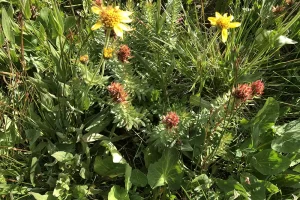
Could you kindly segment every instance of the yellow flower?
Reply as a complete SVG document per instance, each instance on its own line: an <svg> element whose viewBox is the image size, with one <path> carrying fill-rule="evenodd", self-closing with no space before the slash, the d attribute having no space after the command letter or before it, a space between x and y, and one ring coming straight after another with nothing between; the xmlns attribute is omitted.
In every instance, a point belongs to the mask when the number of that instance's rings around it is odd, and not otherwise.
<svg viewBox="0 0 300 200"><path fill-rule="evenodd" d="M226 12L223 16L220 13L216 12L215 15L217 17L209 17L208 19L213 26L218 26L222 31L222 40L224 43L226 42L228 37L228 33L227 29L231 28L235 28L240 26L242 24L238 22L230 22L235 18L231 15L229 16L228 17Z"/></svg>
<svg viewBox="0 0 300 200"><path fill-rule="evenodd" d="M113 49L108 47L109 48L104 48L103 53L104 58L108 59L112 57L113 55Z"/></svg>
<svg viewBox="0 0 300 200"><path fill-rule="evenodd" d="M79 60L80 60L81 63L87 63L89 59L88 55L85 55L81 56Z"/></svg>
<svg viewBox="0 0 300 200"><path fill-rule="evenodd" d="M110 6L106 7L102 7L92 6L92 10L94 13L99 15L99 21L95 24L93 25L91 29L94 30L101 28L99 27L103 27L106 29L113 29L117 36L123 38L123 31L129 31L133 30L127 25L123 23L129 23L133 20L128 17L132 14L132 12L120 10L118 6L114 7Z"/></svg>

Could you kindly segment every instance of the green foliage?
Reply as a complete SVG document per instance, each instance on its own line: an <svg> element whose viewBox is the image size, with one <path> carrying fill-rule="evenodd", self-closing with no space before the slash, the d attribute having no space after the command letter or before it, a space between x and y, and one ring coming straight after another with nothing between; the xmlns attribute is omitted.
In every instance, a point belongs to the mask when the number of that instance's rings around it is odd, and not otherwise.
<svg viewBox="0 0 300 200"><path fill-rule="evenodd" d="M295 199L300 196L299 107L299 46L295 45L300 41L299 1L289 5L283 1L266 0L262 1L194 1L190 0L102 1L105 5L112 4L134 13L130 15L132 31L124 31L124 38L117 37L112 30L104 26L95 31L90 30L101 15L92 13L91 7L98 2L73 0L68 1L54 0L38 0L5 1L1 3L0 50L0 193L2 199L65 199L106 199L110 200L173 199L271 199ZM241 27L230 28L227 43L222 43L220 27L208 24L208 17L213 17L216 11L234 16L234 21L241 22ZM263 80L264 90L261 94L256 88L246 99L241 98L237 90L241 84L251 84L258 80ZM103 51L108 47L113 49L112 58L106 58ZM121 45L127 45L130 49L122 60ZM279 12L273 10L276 5L286 7Z"/></svg>

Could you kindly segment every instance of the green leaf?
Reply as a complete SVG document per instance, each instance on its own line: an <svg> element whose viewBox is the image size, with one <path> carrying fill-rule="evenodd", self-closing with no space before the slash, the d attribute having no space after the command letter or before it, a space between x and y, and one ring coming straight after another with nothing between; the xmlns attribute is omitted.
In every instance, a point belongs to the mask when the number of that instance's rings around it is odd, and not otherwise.
<svg viewBox="0 0 300 200"><path fill-rule="evenodd" d="M32 14L30 8L30 0L25 0L21 1L23 2L22 8L23 6L23 12L26 19L30 19Z"/></svg>
<svg viewBox="0 0 300 200"><path fill-rule="evenodd" d="M297 173L293 174L291 173L285 174L286 173L278 175L277 175L275 179L271 181L274 182L276 184L280 187L291 187L300 188L300 175Z"/></svg>
<svg viewBox="0 0 300 200"><path fill-rule="evenodd" d="M278 102L274 99L270 97L269 97L263 107L251 121L252 127L252 139L255 143L256 145L259 140L258 139L260 135L268 130L273 127L279 115L279 106Z"/></svg>
<svg viewBox="0 0 300 200"><path fill-rule="evenodd" d="M109 156L105 158L101 158L100 156L97 156L95 159L94 167L94 171L98 174L102 176L114 177L122 175L125 173L125 166L124 164L114 163L111 156Z"/></svg>
<svg viewBox="0 0 300 200"><path fill-rule="evenodd" d="M176 189L180 188L181 180L182 182L182 177L183 175L181 166L178 163L178 155L177 150L173 149L167 149L163 154L163 156L158 161L153 164L150 164L148 171L147 179L149 184L153 189L159 186L164 186L162 185L168 184L171 190L172 189Z"/></svg>
<svg viewBox="0 0 300 200"><path fill-rule="evenodd" d="M237 181L231 177L227 180L217 179L216 182L217 186L223 191L224 191L226 195L232 196L236 195L234 193L235 191L239 193L238 194L242 195L244 198L248 199L250 195L247 192L243 186Z"/></svg>
<svg viewBox="0 0 300 200"><path fill-rule="evenodd" d="M38 194L40 193L30 192L31 195L37 200L56 200L57 198L53 196L50 192L48 192L44 195Z"/></svg>
<svg viewBox="0 0 300 200"><path fill-rule="evenodd" d="M41 136L41 132L33 129L27 129L29 130L25 130L26 137L28 140L30 144L31 145L36 142L37 139Z"/></svg>
<svg viewBox="0 0 300 200"><path fill-rule="evenodd" d="M272 175L277 174L284 171L289 168L289 166L291 162L289 159L279 154L276 151L269 149L265 150L264 150L256 154L252 157L251 162L252 166L261 173L265 175Z"/></svg>
<svg viewBox="0 0 300 200"><path fill-rule="evenodd" d="M6 9L3 6L2 8L2 26L5 37L6 35L7 40L13 43L15 42L15 40L14 33L13 33L11 20L7 13Z"/></svg>
<svg viewBox="0 0 300 200"><path fill-rule="evenodd" d="M76 18L73 16L69 16L65 19L64 26L66 33L68 30L76 25Z"/></svg>
<svg viewBox="0 0 300 200"><path fill-rule="evenodd" d="M119 186L114 185L111 189L108 195L108 200L130 200L126 190L123 188Z"/></svg>
<svg viewBox="0 0 300 200"><path fill-rule="evenodd" d="M70 153L62 151L58 151L51 155L53 157L58 161L60 162L64 162L69 161L73 159L73 155Z"/></svg>
<svg viewBox="0 0 300 200"><path fill-rule="evenodd" d="M78 199L84 200L88 198L85 197L87 196L89 192L88 191L88 186L86 185L77 185L73 188L72 192L72 196Z"/></svg>
<svg viewBox="0 0 300 200"><path fill-rule="evenodd" d="M125 173L125 188L127 192L129 191L132 185L130 178L131 178L132 168L129 164L126 164Z"/></svg>
<svg viewBox="0 0 300 200"><path fill-rule="evenodd" d="M138 169L134 169L133 171L132 169L131 177L130 179L133 185L134 184L136 186L140 187L144 187L146 186L148 182L147 180L147 176L139 170Z"/></svg>
<svg viewBox="0 0 300 200"><path fill-rule="evenodd" d="M99 140L105 140L109 139L109 138L101 134L95 133L88 133L82 136L82 140L85 142L93 142Z"/></svg>
<svg viewBox="0 0 300 200"><path fill-rule="evenodd" d="M85 129L87 131L90 133L99 133L103 131L110 123L112 121L110 117L106 114L100 114L98 115L94 118L92 122L91 121Z"/></svg>
<svg viewBox="0 0 300 200"><path fill-rule="evenodd" d="M291 153L295 152L296 153L300 153L300 147L299 149L300 143L300 120L296 120L284 125L283 130L281 129L278 130L282 131L282 136L277 138L278 139L273 140L271 145L272 149L273 149L279 152L287 153Z"/></svg>
<svg viewBox="0 0 300 200"><path fill-rule="evenodd" d="M100 143L100 145L101 145L107 148L110 152L113 158L113 163L120 163L125 164L126 162L126 160L125 160L117 149L112 142L105 140Z"/></svg>
<svg viewBox="0 0 300 200"><path fill-rule="evenodd" d="M35 186L34 177L35 179L35 171L38 164L38 160L37 157L33 157L31 162L30 175L30 180L33 186Z"/></svg>

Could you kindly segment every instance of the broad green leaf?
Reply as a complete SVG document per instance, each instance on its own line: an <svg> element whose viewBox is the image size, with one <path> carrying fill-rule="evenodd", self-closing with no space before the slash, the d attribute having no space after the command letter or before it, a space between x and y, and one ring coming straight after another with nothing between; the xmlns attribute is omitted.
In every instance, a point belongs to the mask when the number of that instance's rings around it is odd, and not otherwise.
<svg viewBox="0 0 300 200"><path fill-rule="evenodd" d="M274 99L270 97L269 97L263 107L251 121L252 127L252 139L255 145L256 144L257 144L259 136L268 130L273 127L279 115L279 106L278 102Z"/></svg>
<svg viewBox="0 0 300 200"><path fill-rule="evenodd" d="M247 191L250 193L251 197L251 199L260 200L265 200L266 198L266 189L264 181L262 180L257 179L256 177L251 174L247 173L243 173L241 177L240 175L240 182L246 190Z"/></svg>
<svg viewBox="0 0 300 200"><path fill-rule="evenodd" d="M148 168L150 164L156 162L161 155L154 147L150 146L146 147L143 151L144 156L144 160L146 168Z"/></svg>
<svg viewBox="0 0 300 200"><path fill-rule="evenodd" d="M134 169L133 171L132 169L131 177L130 179L133 185L134 184L136 186L140 187L144 187L146 186L148 182L147 180L147 176L138 169Z"/></svg>
<svg viewBox="0 0 300 200"><path fill-rule="evenodd" d="M176 189L180 188L180 184L182 180L183 172L182 173L182 168L178 163L178 154L177 150L173 149L167 149L163 154L163 156L156 162L152 164L150 164L148 171L147 177L149 185L154 189L154 188L168 184L171 190L172 189Z"/></svg>
<svg viewBox="0 0 300 200"><path fill-rule="evenodd" d="M60 162L64 162L69 161L73 159L73 155L70 153L62 151L58 151L51 155L53 157L58 161Z"/></svg>
<svg viewBox="0 0 300 200"><path fill-rule="evenodd" d="M241 184L237 181L234 179L230 177L228 180L216 179L216 183L219 188L223 191L225 192L225 194L229 196L233 196L235 191L240 195L241 195L245 198L248 199L250 196L245 189L242 184Z"/></svg>
<svg viewBox="0 0 300 200"><path fill-rule="evenodd" d="M286 125L284 125L283 131L281 136L272 141L271 148L279 152L287 153L291 153L295 152L296 153L300 153L300 120L295 120L297 121L293 121ZM281 129L278 130L282 131Z"/></svg>
<svg viewBox="0 0 300 200"><path fill-rule="evenodd" d="M27 129L29 130L25 130L26 137L28 140L30 144L31 145L36 142L37 139L41 136L41 132L33 129Z"/></svg>
<svg viewBox="0 0 300 200"><path fill-rule="evenodd" d="M105 140L109 139L109 138L101 134L95 133L88 133L82 136L82 140L85 142L93 142L99 140Z"/></svg>
<svg viewBox="0 0 300 200"><path fill-rule="evenodd" d="M108 195L108 200L130 200L126 190L123 188L119 186L115 185L111 188L111 189Z"/></svg>
<svg viewBox="0 0 300 200"><path fill-rule="evenodd" d="M265 175L272 175L277 174L284 171L289 168L289 166L291 162L289 159L281 155L275 151L270 149L266 149L268 150L264 150L256 154L252 157L251 162L252 166L261 173Z"/></svg>
<svg viewBox="0 0 300 200"><path fill-rule="evenodd" d="M38 160L37 157L33 157L31 162L30 175L30 180L33 186L35 186L35 180L34 182L35 176L35 171L38 164Z"/></svg>
<svg viewBox="0 0 300 200"><path fill-rule="evenodd" d="M114 163L111 156L105 157L107 158L102 158L99 156L97 156L95 160L94 167L94 171L98 174L102 176L114 177L122 175L125 173L125 166L124 164Z"/></svg>
<svg viewBox="0 0 300 200"><path fill-rule="evenodd" d="M277 186L271 183L272 182L264 181L264 184L266 188L270 193L274 194L279 192L280 191Z"/></svg>
<svg viewBox="0 0 300 200"><path fill-rule="evenodd" d="M23 0L22 3L23 1L22 5L23 3L22 8L23 6L23 12L26 19L30 19L32 14L31 15L30 4L30 0Z"/></svg>
<svg viewBox="0 0 300 200"><path fill-rule="evenodd" d="M15 42L15 38L12 28L11 18L9 17L5 8L6 7L2 7L2 26L5 37L6 35L7 40L13 43Z"/></svg>
<svg viewBox="0 0 300 200"><path fill-rule="evenodd" d="M93 121L88 124L88 126L84 129L90 133L99 133L103 131L110 123L112 121L110 117L109 116L105 114L101 114L100 116L100 114L94 118Z"/></svg>

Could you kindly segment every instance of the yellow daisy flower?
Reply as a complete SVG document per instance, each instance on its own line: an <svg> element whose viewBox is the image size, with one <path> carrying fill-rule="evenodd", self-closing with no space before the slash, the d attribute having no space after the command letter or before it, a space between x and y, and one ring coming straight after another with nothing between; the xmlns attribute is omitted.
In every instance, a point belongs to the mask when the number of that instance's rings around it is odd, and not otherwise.
<svg viewBox="0 0 300 200"><path fill-rule="evenodd" d="M99 21L95 24L93 25L91 29L94 30L101 28L99 27L103 27L106 29L113 29L117 36L123 38L123 31L129 31L133 30L127 25L123 23L129 23L133 20L128 17L132 14L132 12L120 10L118 6L114 7L111 6L105 7L92 6L92 12L99 15Z"/></svg>
<svg viewBox="0 0 300 200"><path fill-rule="evenodd" d="M238 22L230 22L235 18L231 15L229 16L228 17L226 12L223 16L220 13L216 12L215 15L217 17L209 17L208 19L213 26L218 26L222 31L222 41L225 43L227 41L228 35L228 29L231 28L235 28L240 26L242 24Z"/></svg>

